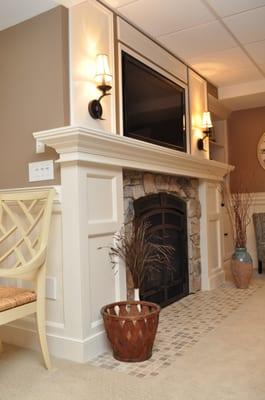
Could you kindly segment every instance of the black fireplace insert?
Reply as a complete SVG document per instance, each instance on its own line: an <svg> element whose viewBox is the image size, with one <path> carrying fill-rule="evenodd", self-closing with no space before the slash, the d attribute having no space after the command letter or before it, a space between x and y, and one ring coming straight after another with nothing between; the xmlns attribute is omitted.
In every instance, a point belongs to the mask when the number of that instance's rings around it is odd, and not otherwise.
<svg viewBox="0 0 265 400"><path fill-rule="evenodd" d="M185 201L173 195L165 193L159 193L146 196L138 199L134 201L134 205L135 217L148 222L149 228L150 240L167 245L171 245L175 250L171 257L170 267L163 266L148 273L140 290L140 296L141 300L150 301L157 303L163 307L189 294L188 269L187 227L187 213Z"/></svg>

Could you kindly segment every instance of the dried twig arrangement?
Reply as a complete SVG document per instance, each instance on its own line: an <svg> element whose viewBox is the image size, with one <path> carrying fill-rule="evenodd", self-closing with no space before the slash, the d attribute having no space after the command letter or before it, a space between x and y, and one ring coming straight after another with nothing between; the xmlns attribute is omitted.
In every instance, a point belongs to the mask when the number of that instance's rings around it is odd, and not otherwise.
<svg viewBox="0 0 265 400"><path fill-rule="evenodd" d="M229 185L225 182L222 186L222 192L224 204L228 212L229 218L232 226L234 246L240 248L245 248L247 241L247 227L251 221L250 209L253 199L252 193L240 192L231 193Z"/></svg>
<svg viewBox="0 0 265 400"><path fill-rule="evenodd" d="M140 288L147 273L153 270L158 270L163 267L170 267L171 256L174 252L174 248L171 246L154 243L149 232L149 224L146 222L136 220L131 225L130 229L123 227L120 232L116 233L114 237L114 245L109 247L110 251L109 252L112 264L115 266L118 262L118 258L122 259L125 263L131 274L134 286L134 288Z"/></svg>

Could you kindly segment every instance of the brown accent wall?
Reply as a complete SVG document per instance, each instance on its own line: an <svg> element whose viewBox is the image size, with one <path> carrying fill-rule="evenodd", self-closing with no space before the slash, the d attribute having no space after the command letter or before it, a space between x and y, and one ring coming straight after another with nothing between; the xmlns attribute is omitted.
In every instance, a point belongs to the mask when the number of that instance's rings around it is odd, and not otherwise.
<svg viewBox="0 0 265 400"><path fill-rule="evenodd" d="M32 132L64 126L69 124L69 94L68 71L68 12L66 8L60 6L33 18L0 32L0 180L0 189L53 184L60 183L59 167L55 165L55 180L30 183L28 181L28 163L48 159L56 159L57 155L52 149L48 149L42 154L35 154L35 141L32 136Z"/></svg>
<svg viewBox="0 0 265 400"><path fill-rule="evenodd" d="M233 191L241 190L245 190L249 192L265 192L265 170L260 165L257 158L257 145L261 136L265 131L265 107L243 110L232 112L228 120L228 125L229 133L228 137L229 159L229 163L236 166L235 172L231 174L231 187Z"/></svg>

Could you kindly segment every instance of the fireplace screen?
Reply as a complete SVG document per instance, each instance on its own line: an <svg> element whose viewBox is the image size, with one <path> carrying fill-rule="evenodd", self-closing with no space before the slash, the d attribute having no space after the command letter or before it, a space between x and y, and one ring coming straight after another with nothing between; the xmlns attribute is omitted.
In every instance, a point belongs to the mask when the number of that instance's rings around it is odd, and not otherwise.
<svg viewBox="0 0 265 400"><path fill-rule="evenodd" d="M152 270L146 278L140 291L140 296L142 300L151 301L159 304L163 307L189 294L188 273L187 229L187 219L186 202L176 196L164 193L145 196L134 201L134 205L135 217L142 219L148 222L150 226L150 236L154 241L173 246L175 250L169 268L161 266L160 270Z"/></svg>

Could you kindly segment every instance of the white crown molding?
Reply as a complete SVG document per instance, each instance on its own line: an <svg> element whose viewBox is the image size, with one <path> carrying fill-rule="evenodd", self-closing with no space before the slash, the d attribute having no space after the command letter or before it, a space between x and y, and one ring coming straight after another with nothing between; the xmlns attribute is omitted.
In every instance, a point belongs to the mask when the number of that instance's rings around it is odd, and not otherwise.
<svg viewBox="0 0 265 400"><path fill-rule="evenodd" d="M55 149L60 156L58 163L74 162L78 162L116 166L130 169L143 170L175 175L180 175L210 180L219 181L227 174L233 170L233 166L215 161L203 159L189 154L122 136L115 135L97 130L70 126L34 133L33 135L35 139L42 142L46 145Z"/></svg>

